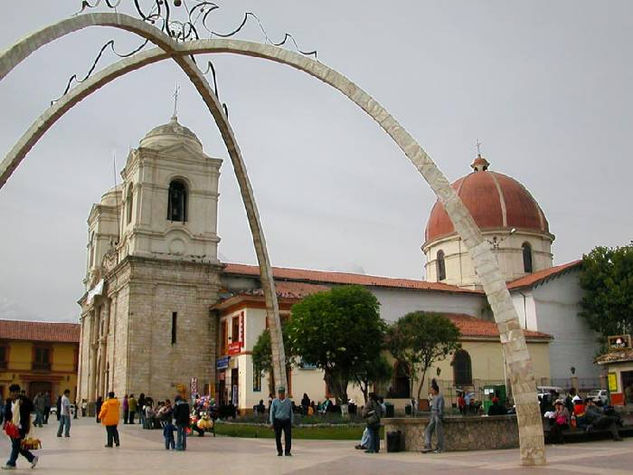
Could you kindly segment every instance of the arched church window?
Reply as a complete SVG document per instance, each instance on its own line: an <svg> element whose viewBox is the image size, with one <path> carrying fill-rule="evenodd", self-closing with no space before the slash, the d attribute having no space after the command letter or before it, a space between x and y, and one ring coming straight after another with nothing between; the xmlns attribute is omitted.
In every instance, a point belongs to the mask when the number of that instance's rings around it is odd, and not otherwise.
<svg viewBox="0 0 633 475"><path fill-rule="evenodd" d="M472 368L470 355L467 351L459 349L455 354L452 362L454 377L454 385L459 386L463 386L472 385Z"/></svg>
<svg viewBox="0 0 633 475"><path fill-rule="evenodd" d="M445 257L444 252L445 251L440 250L437 252L436 263L436 267L437 279L438 281L442 281L446 279Z"/></svg>
<svg viewBox="0 0 633 475"><path fill-rule="evenodd" d="M128 188L128 190L126 200L127 224L131 223L132 218L133 200L133 187L131 183Z"/></svg>
<svg viewBox="0 0 633 475"><path fill-rule="evenodd" d="M187 222L187 191L186 186L181 180L174 180L169 184L168 209L168 220L172 221Z"/></svg>
<svg viewBox="0 0 633 475"><path fill-rule="evenodd" d="M388 397L395 398L406 398L410 397L410 374L409 365L406 363L398 360L395 364L393 374L393 382L391 387L388 392Z"/></svg>
<svg viewBox="0 0 633 475"><path fill-rule="evenodd" d="M532 250L530 244L526 242L522 246L523 259L524 273L532 273L533 271L532 254Z"/></svg>

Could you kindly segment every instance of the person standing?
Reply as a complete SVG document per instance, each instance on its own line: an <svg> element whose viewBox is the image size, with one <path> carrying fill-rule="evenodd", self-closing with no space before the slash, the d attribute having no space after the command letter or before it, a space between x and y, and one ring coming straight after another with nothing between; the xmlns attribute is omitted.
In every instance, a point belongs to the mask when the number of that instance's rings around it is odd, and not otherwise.
<svg viewBox="0 0 633 475"><path fill-rule="evenodd" d="M56 416L58 421L60 421L61 415L61 405L62 395L59 395L56 401Z"/></svg>
<svg viewBox="0 0 633 475"><path fill-rule="evenodd" d="M369 399L363 410L363 416L366 422L369 434L367 450L366 448L365 453L378 453L380 448L380 438L379 436L380 420L382 413L382 408L375 393L369 393Z"/></svg>
<svg viewBox="0 0 633 475"><path fill-rule="evenodd" d="M36 414L36 418L34 424L37 427L43 427L44 418L45 404L45 398L43 393L38 393L34 399L33 402L35 409Z"/></svg>
<svg viewBox="0 0 633 475"><path fill-rule="evenodd" d="M100 423L100 416L99 416L102 406L103 402L103 398L100 396L98 396L98 397L95 404L96 410L96 423Z"/></svg>
<svg viewBox="0 0 633 475"><path fill-rule="evenodd" d="M65 437L70 437L71 414L70 405L69 394L70 396L70 390L66 389L61 397L60 405L59 424L57 433L57 437L61 437L63 431Z"/></svg>
<svg viewBox="0 0 633 475"><path fill-rule="evenodd" d="M278 389L278 397L273 400L270 407L269 416L270 426L274 429L277 452L277 456L282 456L282 452L281 435L283 430L284 436L285 450L283 453L287 456L291 456L291 429L293 418L292 404L290 400L285 397L285 387L281 386Z"/></svg>
<svg viewBox="0 0 633 475"><path fill-rule="evenodd" d="M113 392L108 392L108 398L102 405L98 417L101 421L101 424L105 426L107 435L107 442L105 447L112 448L114 443L118 448L120 444L119 435L117 426L118 426L120 415L120 403Z"/></svg>
<svg viewBox="0 0 633 475"><path fill-rule="evenodd" d="M139 422L144 428L145 426L145 414L144 407L146 403L145 397L145 393L141 393L138 400L138 408Z"/></svg>
<svg viewBox="0 0 633 475"><path fill-rule="evenodd" d="M434 378L431 385L431 393L433 397L431 404L431 412L429 422L425 429L425 447L423 451L425 453L429 452L440 453L444 451L443 416L444 418L444 399L442 395L439 391L439 386ZM431 445L431 436L435 430L437 437L437 448L433 451Z"/></svg>
<svg viewBox="0 0 633 475"><path fill-rule="evenodd" d="M133 394L130 394L129 398L128 399L128 411L129 409L128 422L130 424L134 424L134 421L137 410L137 400L135 399Z"/></svg>
<svg viewBox="0 0 633 475"><path fill-rule="evenodd" d="M45 406L44 411L44 421L43 419L44 424L48 424L49 414L50 414L51 402L51 397L49 392L44 393L44 402Z"/></svg>
<svg viewBox="0 0 633 475"><path fill-rule="evenodd" d="M125 394L122 402L123 414L123 423L126 424L128 423L129 409L128 396L129 395Z"/></svg>
<svg viewBox="0 0 633 475"><path fill-rule="evenodd" d="M175 398L175 406L173 410L173 416L177 431L176 450L182 451L186 450L186 436L187 438L186 430L190 423L190 410L189 405L179 394Z"/></svg>
<svg viewBox="0 0 633 475"><path fill-rule="evenodd" d="M30 431L30 419L33 405L30 399L20 393L20 386L17 384L12 384L9 388L10 396L6 399L4 409L4 415L5 425L10 423L16 426L16 432L9 437L11 441L11 453L9 459L2 468L6 470L12 470L16 468L18 454L24 457L31 463L31 468L35 468L40 457L34 455L28 450L21 446L22 441Z"/></svg>

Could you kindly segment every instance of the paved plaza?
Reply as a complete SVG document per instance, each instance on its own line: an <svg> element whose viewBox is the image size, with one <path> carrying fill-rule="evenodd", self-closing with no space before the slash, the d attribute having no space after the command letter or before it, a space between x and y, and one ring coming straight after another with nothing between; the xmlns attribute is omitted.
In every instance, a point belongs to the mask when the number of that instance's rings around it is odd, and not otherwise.
<svg viewBox="0 0 633 475"><path fill-rule="evenodd" d="M519 466L518 450L463 452L424 455L417 453L384 453L369 455L353 449L354 441L332 441L296 440L293 446L293 457L276 457L273 439L244 439L224 437L192 437L188 439L188 450L184 452L165 451L160 430L142 430L139 425L131 426L121 425L121 448L104 448L105 430L92 419L74 419L70 439L56 437L56 424L50 424L42 429L36 429L36 435L43 441L43 449L39 450L40 462L34 472L22 456L18 461L18 473L83 474L146 474L181 473L248 474L264 475L269 474L325 475L332 474L402 474L438 472L459 474L488 473L512 473L516 472L558 474L633 474L633 438L617 443L609 440L605 441L547 447L548 467L524 468ZM8 454L8 440L3 438L2 455L6 461Z"/></svg>

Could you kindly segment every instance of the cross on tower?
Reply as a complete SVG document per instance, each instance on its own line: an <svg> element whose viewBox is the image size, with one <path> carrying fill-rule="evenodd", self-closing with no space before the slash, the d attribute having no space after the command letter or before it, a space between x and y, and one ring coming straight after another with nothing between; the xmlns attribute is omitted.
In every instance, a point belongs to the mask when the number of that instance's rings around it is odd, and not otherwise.
<svg viewBox="0 0 633 475"><path fill-rule="evenodd" d="M177 118L178 94L179 95L180 86L176 83L175 88L174 95L173 93L174 101L174 109L172 118Z"/></svg>
<svg viewBox="0 0 633 475"><path fill-rule="evenodd" d="M476 144L478 158L479 157L481 156L480 147L483 144L477 139Z"/></svg>

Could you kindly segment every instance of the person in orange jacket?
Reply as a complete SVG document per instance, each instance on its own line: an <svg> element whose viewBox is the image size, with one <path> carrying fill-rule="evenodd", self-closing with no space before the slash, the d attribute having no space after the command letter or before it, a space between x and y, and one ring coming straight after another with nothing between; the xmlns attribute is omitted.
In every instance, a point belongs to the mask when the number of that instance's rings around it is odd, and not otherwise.
<svg viewBox="0 0 633 475"><path fill-rule="evenodd" d="M108 392L108 399L103 404L99 414L99 418L106 429L107 435L107 443L104 447L113 447L113 441L117 448L120 444L118 429L117 428L120 416L120 402L115 396L114 392Z"/></svg>

